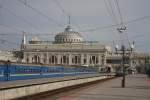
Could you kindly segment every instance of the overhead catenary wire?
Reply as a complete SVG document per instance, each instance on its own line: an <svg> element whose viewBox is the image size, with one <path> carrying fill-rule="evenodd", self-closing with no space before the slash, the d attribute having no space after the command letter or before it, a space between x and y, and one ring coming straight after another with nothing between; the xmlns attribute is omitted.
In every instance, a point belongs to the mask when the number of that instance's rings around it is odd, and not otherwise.
<svg viewBox="0 0 150 100"><path fill-rule="evenodd" d="M115 5L116 3L117 8L120 18L120 20L121 28L125 27L126 30L126 28L124 24L123 17L120 9L119 2L118 0L115 0ZM130 46L130 41L127 33L126 31L125 34L127 38L129 44Z"/></svg>
<svg viewBox="0 0 150 100"><path fill-rule="evenodd" d="M52 35L56 35L54 34L47 33L37 34L31 33L27 35L30 36L39 35L37 36L41 35L43 36ZM1 36L17 36L15 35L19 33L0 33ZM21 33L20 35L22 35Z"/></svg>
<svg viewBox="0 0 150 100"><path fill-rule="evenodd" d="M33 32L36 33L36 34L32 34L31 32L30 34L27 35L43 35L43 34L37 34L37 33L42 33L39 31L39 28L36 25L33 24L24 18L20 16L19 16L10 10L11 10L3 6L0 7L3 8L3 10L7 11L9 14L13 15L15 17L21 21L31 26L32 29L32 28L38 32ZM22 32L24 29L19 29L8 25L2 24L2 23L0 23L0 26L5 27L12 30L14 30L14 31L19 32L19 33ZM0 35L15 35L15 34L18 34L18 33L9 33L10 34L2 33ZM44 33L44 35L54 35L50 33ZM37 30L38 30L38 31ZM22 35L22 34L21 35Z"/></svg>
<svg viewBox="0 0 150 100"><path fill-rule="evenodd" d="M24 18L20 16L19 16L11 10L1 5L0 4L1 8L2 9L10 14L18 19L26 24L30 25L32 29L36 30L37 31L39 28L35 25L30 22ZM7 25L3 23L0 23L0 27L5 27L6 28L14 31L18 33L15 33L15 34L11 32L11 34L9 31L9 34L7 34L7 32L0 33L0 35L4 35L2 36L6 35L9 35L13 36L11 35L17 36L15 35L19 33L19 34L25 29L19 29L17 26L17 28L13 26ZM38 32L36 32L36 33L37 33ZM22 35L22 34L21 33L21 35Z"/></svg>
<svg viewBox="0 0 150 100"><path fill-rule="evenodd" d="M27 24L31 26L34 30L38 30L39 28L35 25L30 22L24 18L20 16L19 16L13 12L9 9L5 7L2 8L10 14L14 16L20 20L21 21L22 21Z"/></svg>
<svg viewBox="0 0 150 100"><path fill-rule="evenodd" d="M23 30L17 28L7 25L1 23L0 26L1 27L5 27L14 31L16 32L5 32L1 31L3 32L0 31L0 36L14 36L15 37L19 35L23 35L21 34L20 34ZM50 35L54 35L57 33L41 33L43 34L38 33L34 34L36 33L29 32L29 34L27 31L29 37L30 36L35 36L36 35L41 36L39 35L44 36Z"/></svg>
<svg viewBox="0 0 150 100"><path fill-rule="evenodd" d="M110 0L104 0L104 3L106 7L108 13L110 17L111 17L115 24L118 24L118 21L115 13L112 5Z"/></svg>
<svg viewBox="0 0 150 100"><path fill-rule="evenodd" d="M124 24L124 22L122 14L120 9L119 2L120 1L116 0L115 1L117 8L120 18L121 23L120 21L121 27L122 29L124 26L126 30L126 26ZM131 43L128 36L127 32L125 30L125 35L127 39L129 45L131 48ZM121 37L124 38L124 36Z"/></svg>
<svg viewBox="0 0 150 100"><path fill-rule="evenodd" d="M17 33L11 32L12 33L8 32L3 32L2 34L0 30L0 35L6 35L4 36L9 35L7 36L12 35L16 36L16 33L17 35L19 31L19 33L23 31L24 30L20 29L7 25L0 23L0 27L5 27L9 29L13 30ZM39 34L41 33L36 33L36 34L32 32L31 32L27 34L32 36L33 34L33 36L36 35L46 35L44 36L50 35L54 35L58 33L45 33ZM18 34L21 35L23 34Z"/></svg>
<svg viewBox="0 0 150 100"><path fill-rule="evenodd" d="M62 6L58 0L52 0L55 2L62 12L64 14L68 16L69 16L69 13L67 12L66 11Z"/></svg>
<svg viewBox="0 0 150 100"><path fill-rule="evenodd" d="M0 38L1 45L2 44L6 43L5 42L9 44L20 46L20 44L18 43L14 43L16 42L9 41L5 39L2 39Z"/></svg>
<svg viewBox="0 0 150 100"><path fill-rule="evenodd" d="M67 12L58 0L53 0L57 5L59 7L63 14L69 18L71 15L71 14ZM77 23L76 24L72 18L72 20L73 22L78 29L82 29L81 28Z"/></svg>
<svg viewBox="0 0 150 100"><path fill-rule="evenodd" d="M23 2L25 1L19 0L18 1L23 4L27 7L31 9L35 12L39 14L41 16L42 16L51 22L55 24L60 27L64 27L65 26L61 24L49 16L45 14L41 11L33 7L27 3Z"/></svg>
<svg viewBox="0 0 150 100"><path fill-rule="evenodd" d="M116 24L118 24L118 21L115 13L114 8L112 5L112 2L109 0L104 0L104 3L107 11L109 15L112 19L112 21ZM113 41L112 44L113 42L112 46L116 45L115 44L115 40L117 43L117 39L116 39L118 34L116 34L116 32L114 34L114 36L115 36ZM117 29L115 28L118 26L114 26L115 31Z"/></svg>
<svg viewBox="0 0 150 100"><path fill-rule="evenodd" d="M19 35L23 35L19 33L23 32L22 31L22 30L11 26L7 25L1 23L0 26L0 27L4 27L15 31L15 33L13 32L14 33L10 32L1 32L0 30L0 36L12 36L10 37L14 36L15 37ZM3 40L2 39L2 41L3 41Z"/></svg>
<svg viewBox="0 0 150 100"><path fill-rule="evenodd" d="M118 0L115 0L118 11L120 18L121 23L119 24L124 25L123 17L121 12Z"/></svg>
<svg viewBox="0 0 150 100"><path fill-rule="evenodd" d="M133 37L136 42L138 39L148 37L147 35L149 35L150 32L148 32L148 34L143 34L145 35L142 34L131 36L132 39ZM110 42L112 42L110 43L115 42L113 40L111 41L107 41ZM117 42L121 42L122 40L121 39ZM132 31L132 33L133 33L133 32Z"/></svg>
<svg viewBox="0 0 150 100"><path fill-rule="evenodd" d="M22 30L11 26L0 23L0 26L5 27L12 30L19 32L23 31Z"/></svg>
<svg viewBox="0 0 150 100"><path fill-rule="evenodd" d="M113 28L115 26L122 25L120 24L113 24L111 25L110 25L99 27L89 29L81 30L83 32L90 32L100 30L109 28ZM150 15L146 16L145 16L131 20L127 21L124 21L124 25L125 23L126 25L130 24L141 21L148 19L150 19Z"/></svg>

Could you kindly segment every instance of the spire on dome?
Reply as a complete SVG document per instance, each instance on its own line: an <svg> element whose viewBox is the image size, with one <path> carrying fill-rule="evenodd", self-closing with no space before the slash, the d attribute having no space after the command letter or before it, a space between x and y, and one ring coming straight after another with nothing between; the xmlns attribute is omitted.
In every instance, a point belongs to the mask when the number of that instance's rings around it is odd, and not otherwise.
<svg viewBox="0 0 150 100"><path fill-rule="evenodd" d="M67 17L69 17L68 24L70 27L70 15Z"/></svg>
<svg viewBox="0 0 150 100"><path fill-rule="evenodd" d="M65 29L65 31L72 31L72 29L70 25L71 24L70 19L70 14L68 17L68 25Z"/></svg>

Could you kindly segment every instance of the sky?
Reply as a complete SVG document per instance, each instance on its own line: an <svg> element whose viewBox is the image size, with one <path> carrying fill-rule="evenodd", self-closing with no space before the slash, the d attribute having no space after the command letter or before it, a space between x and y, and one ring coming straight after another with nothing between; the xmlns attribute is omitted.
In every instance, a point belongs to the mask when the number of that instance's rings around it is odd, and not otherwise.
<svg viewBox="0 0 150 100"><path fill-rule="evenodd" d="M71 26L74 31L78 31L87 41L99 41L100 43L112 46L113 49L117 43L120 47L121 43L120 40L123 39L127 49L129 47L129 43L135 42L135 50L139 52L143 52L150 53L150 32L149 28L150 24L150 13L149 8L150 0L0 0L0 50L6 50L19 49L22 37L22 31L26 31L27 41L31 40L32 37L37 36L42 40L54 41L54 37L57 33L65 31L63 30L68 24L69 14L70 18ZM126 30L121 34L117 31L117 27L118 28L126 26ZM123 21L123 25L119 24Z"/></svg>

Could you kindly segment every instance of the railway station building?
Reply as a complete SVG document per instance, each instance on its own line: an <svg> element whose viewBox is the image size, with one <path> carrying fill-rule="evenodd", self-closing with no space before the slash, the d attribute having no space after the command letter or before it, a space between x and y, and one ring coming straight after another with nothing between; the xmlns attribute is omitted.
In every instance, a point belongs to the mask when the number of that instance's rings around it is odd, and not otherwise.
<svg viewBox="0 0 150 100"><path fill-rule="evenodd" d="M72 29L69 24L65 29L64 32L61 32L56 35L54 41L52 42L48 41L44 41L38 38L39 37L34 37L29 41L27 43L26 38L26 34L23 35L23 39L21 45L21 52L23 53L23 57L22 62L27 63L40 63L44 64L63 65L67 65L72 66L70 65L83 66L99 66L106 65L106 61L107 55L111 52L111 48L108 46L101 44L98 42L90 41L90 42L85 40L83 36L78 32L72 30Z"/></svg>

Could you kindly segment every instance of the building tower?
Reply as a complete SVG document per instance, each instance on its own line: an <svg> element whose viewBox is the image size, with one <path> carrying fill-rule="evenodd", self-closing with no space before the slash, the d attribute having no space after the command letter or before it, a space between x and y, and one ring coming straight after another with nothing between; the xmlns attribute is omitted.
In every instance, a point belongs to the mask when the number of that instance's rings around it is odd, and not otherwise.
<svg viewBox="0 0 150 100"><path fill-rule="evenodd" d="M24 31L22 32L23 36L21 46L21 50L25 50L24 49L26 42L26 33Z"/></svg>

